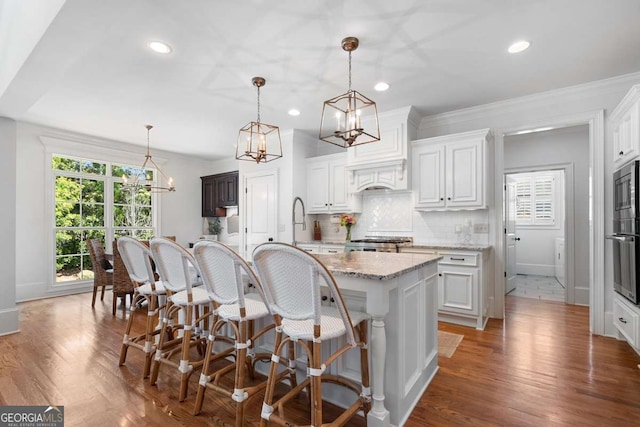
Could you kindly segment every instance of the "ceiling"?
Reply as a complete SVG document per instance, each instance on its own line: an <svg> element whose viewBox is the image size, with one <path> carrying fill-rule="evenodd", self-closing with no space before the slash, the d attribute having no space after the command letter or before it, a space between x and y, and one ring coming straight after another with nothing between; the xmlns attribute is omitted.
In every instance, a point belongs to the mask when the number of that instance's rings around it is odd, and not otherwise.
<svg viewBox="0 0 640 427"><path fill-rule="evenodd" d="M146 144L145 124L153 124L151 147L213 159L234 156L238 129L257 117L256 92L250 78L263 75L268 82L261 90L261 120L284 129L296 128L317 136L323 101L346 91L348 84L348 56L339 45L344 36L357 36L361 45L353 54L353 88L375 100L381 112L413 104L423 116L640 71L640 2L636 0L325 0L311 1L289 0L186 1L164 0L0 0L0 116L141 145ZM158 55L146 46L153 40L165 41L174 49L170 55ZM531 40L531 48L519 54L507 54L507 46L518 39ZM383 80L391 86L386 92L375 92L372 86ZM302 114L294 118L286 112L296 107Z"/></svg>

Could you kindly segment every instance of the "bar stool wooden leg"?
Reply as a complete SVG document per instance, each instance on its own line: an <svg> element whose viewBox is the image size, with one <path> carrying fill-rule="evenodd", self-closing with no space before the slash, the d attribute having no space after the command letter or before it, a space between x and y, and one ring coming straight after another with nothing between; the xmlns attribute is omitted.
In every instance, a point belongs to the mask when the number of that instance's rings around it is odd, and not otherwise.
<svg viewBox="0 0 640 427"><path fill-rule="evenodd" d="M189 364L189 355L191 336L192 336L191 325L193 313L193 306L190 304L186 306L184 329L183 328L184 333L182 339L182 354L178 370L181 372L181 381L179 397L180 402L184 401L186 397L188 385L188 381L192 368Z"/></svg>
<svg viewBox="0 0 640 427"><path fill-rule="evenodd" d="M153 356L154 340L155 320L158 313L157 306L157 295L153 295L147 299L148 303L147 310L147 320L145 342L144 347L145 357L145 361L143 373L143 378L149 377L151 368L151 364ZM137 308L133 306L136 302L132 301L130 319Z"/></svg>

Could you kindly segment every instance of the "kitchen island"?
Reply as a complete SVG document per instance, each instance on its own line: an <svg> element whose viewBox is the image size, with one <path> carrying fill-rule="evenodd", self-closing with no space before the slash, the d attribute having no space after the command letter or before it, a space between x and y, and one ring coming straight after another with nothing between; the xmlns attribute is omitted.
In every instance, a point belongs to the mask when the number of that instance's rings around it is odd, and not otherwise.
<svg viewBox="0 0 640 427"><path fill-rule="evenodd" d="M340 254L317 255L318 259L331 271L349 308L366 312L372 316L370 345L372 392L372 407L367 420L369 426L403 425L438 369L437 326L437 262L441 257L432 255L373 252L349 252ZM337 374L346 376L356 381L360 378L359 367L359 354L351 351L337 367ZM325 398L338 404L344 398L330 391Z"/></svg>

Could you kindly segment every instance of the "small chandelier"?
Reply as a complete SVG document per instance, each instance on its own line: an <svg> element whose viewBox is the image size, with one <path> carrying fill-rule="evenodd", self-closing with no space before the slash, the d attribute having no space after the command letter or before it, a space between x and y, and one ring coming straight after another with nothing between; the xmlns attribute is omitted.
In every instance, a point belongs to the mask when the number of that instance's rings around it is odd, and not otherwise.
<svg viewBox="0 0 640 427"><path fill-rule="evenodd" d="M324 141L346 148L373 142L380 140L376 103L351 88L351 63L352 51L356 50L360 41L355 37L347 37L342 40L342 48L349 53L349 87L347 92L324 102L319 138ZM363 121L368 124L365 128Z"/></svg>
<svg viewBox="0 0 640 427"><path fill-rule="evenodd" d="M270 161L282 157L282 149L279 129L277 126L261 123L260 118L260 88L265 85L266 81L263 77L254 77L252 80L253 85L257 87L257 121L249 123L240 129L237 143L236 154L236 160L243 160L254 161L257 163Z"/></svg>
<svg viewBox="0 0 640 427"><path fill-rule="evenodd" d="M175 191L175 186L171 177L167 177L153 160L149 148L149 138L150 130L154 127L151 125L146 125L147 133L147 152L142 166L134 171L132 179L124 174L122 175L123 183L123 189L135 192L142 190L147 190L153 192L171 192ZM156 180L153 179L153 173L156 173ZM154 168L155 172L147 169ZM166 181L166 185L162 184Z"/></svg>

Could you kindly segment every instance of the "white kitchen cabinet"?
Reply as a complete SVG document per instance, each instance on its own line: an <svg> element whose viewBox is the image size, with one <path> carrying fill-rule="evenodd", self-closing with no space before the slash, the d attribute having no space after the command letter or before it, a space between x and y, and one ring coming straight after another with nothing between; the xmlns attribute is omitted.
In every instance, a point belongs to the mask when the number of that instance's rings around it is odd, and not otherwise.
<svg viewBox="0 0 640 427"><path fill-rule="evenodd" d="M640 354L640 308L634 305L625 298L616 292L614 292L613 313L613 317L614 325L629 344L632 347Z"/></svg>
<svg viewBox="0 0 640 427"><path fill-rule="evenodd" d="M307 252L314 253L320 253L320 245L318 244L303 244L298 243L296 246L301 249Z"/></svg>
<svg viewBox="0 0 640 427"><path fill-rule="evenodd" d="M438 263L438 320L440 321L474 327L479 330L483 330L488 319L489 307L489 301L485 286L488 276L488 257L481 251L433 249L421 247L416 248L410 247L402 247L399 252L436 255L443 256Z"/></svg>
<svg viewBox="0 0 640 427"><path fill-rule="evenodd" d="M614 164L617 169L629 161L635 159L640 153L640 85L636 85L631 89L612 113L610 120L613 137L613 154Z"/></svg>
<svg viewBox="0 0 640 427"><path fill-rule="evenodd" d="M307 159L307 190L308 214L329 213L361 212L361 195L349 193L347 188L346 163L346 153L342 153L334 155L323 156Z"/></svg>
<svg viewBox="0 0 640 427"><path fill-rule="evenodd" d="M332 254L343 253L344 251L344 245L334 244L321 244L320 247L320 253L323 254Z"/></svg>
<svg viewBox="0 0 640 427"><path fill-rule="evenodd" d="M419 140L413 142L413 186L415 194L415 209L422 210L475 209L483 209L487 207L488 168L486 164L488 156L488 147L491 137L489 129L482 130Z"/></svg>

